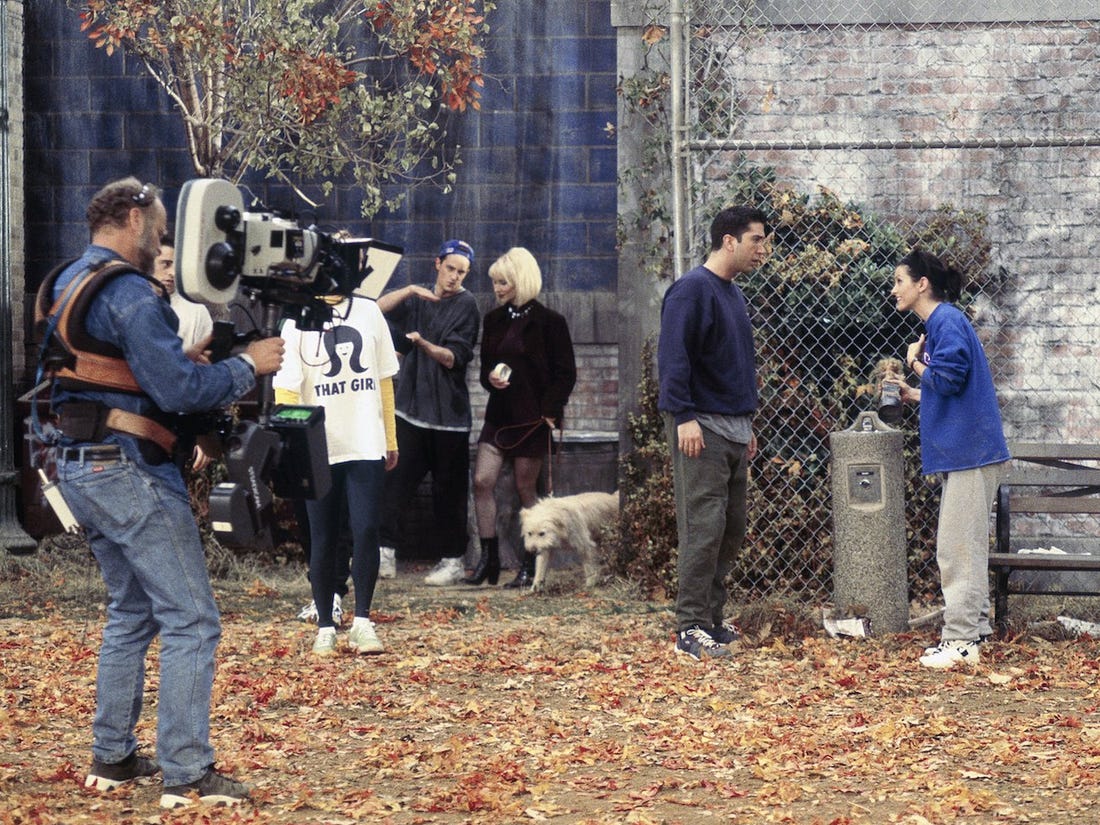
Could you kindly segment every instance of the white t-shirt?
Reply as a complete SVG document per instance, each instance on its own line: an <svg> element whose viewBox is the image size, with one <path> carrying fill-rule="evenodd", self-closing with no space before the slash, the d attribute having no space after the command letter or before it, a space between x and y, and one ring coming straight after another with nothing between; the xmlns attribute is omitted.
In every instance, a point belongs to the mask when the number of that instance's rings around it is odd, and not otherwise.
<svg viewBox="0 0 1100 825"><path fill-rule="evenodd" d="M185 351L204 339L212 333L213 325L211 314L206 306L188 300L177 292L170 295L170 306L179 318L178 334L183 343L183 347Z"/></svg>
<svg viewBox="0 0 1100 825"><path fill-rule="evenodd" d="M296 392L302 405L325 407L325 430L330 464L356 460L378 460L387 454L381 395L380 381L398 373L399 365L383 315L373 300L357 297L333 306L333 319L323 332L301 332L293 321L287 321L280 332L286 347L282 368L274 377L274 387Z"/></svg>

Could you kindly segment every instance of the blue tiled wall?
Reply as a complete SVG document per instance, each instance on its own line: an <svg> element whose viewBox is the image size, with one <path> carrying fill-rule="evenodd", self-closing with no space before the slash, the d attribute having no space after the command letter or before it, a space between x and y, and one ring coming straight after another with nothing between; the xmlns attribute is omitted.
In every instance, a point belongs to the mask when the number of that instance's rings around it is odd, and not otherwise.
<svg viewBox="0 0 1100 825"><path fill-rule="evenodd" d="M608 0L502 0L490 20L482 109L456 120L451 136L465 153L456 191L448 196L433 190L416 190L400 213L363 224L354 191L341 191L317 213L321 223L348 226L405 247L407 256L396 279L427 279L430 260L442 239L457 236L470 240L479 254L469 286L478 292L488 293L487 264L511 245L527 245L542 263L547 291L614 291L616 274L615 225L616 210L615 143L604 128L615 121L615 45ZM27 285L31 290L54 262L78 252L88 240L83 211L91 194L105 181L131 173L164 185L171 212L180 183L193 176L181 128L167 98L135 62L97 50L79 29L79 17L62 2L33 2L26 5L27 203ZM286 190L267 189L265 196L270 206L302 208Z"/></svg>

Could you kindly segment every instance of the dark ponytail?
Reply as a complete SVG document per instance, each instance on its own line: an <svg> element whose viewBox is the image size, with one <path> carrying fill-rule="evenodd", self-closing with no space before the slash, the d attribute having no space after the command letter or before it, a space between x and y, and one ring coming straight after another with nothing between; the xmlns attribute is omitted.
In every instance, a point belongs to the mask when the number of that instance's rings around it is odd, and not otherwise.
<svg viewBox="0 0 1100 825"><path fill-rule="evenodd" d="M958 270L945 264L936 256L915 248L901 260L898 265L907 267L915 281L923 277L927 278L932 288L933 295L937 300L954 303L960 299L963 284L963 276Z"/></svg>

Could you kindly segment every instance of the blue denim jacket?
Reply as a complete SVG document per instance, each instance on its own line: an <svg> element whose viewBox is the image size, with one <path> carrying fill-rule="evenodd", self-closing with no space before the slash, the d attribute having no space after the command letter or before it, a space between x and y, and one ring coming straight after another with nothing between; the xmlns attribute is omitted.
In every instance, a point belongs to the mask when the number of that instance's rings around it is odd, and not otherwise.
<svg viewBox="0 0 1100 825"><path fill-rule="evenodd" d="M241 357L232 357L212 365L196 364L185 355L177 334L178 320L168 304L148 281L136 275L122 275L110 281L91 304L85 323L89 335L120 347L136 379L147 395L108 391L65 391L55 385L52 399L54 410L60 410L69 400L98 401L110 407L144 415L153 414L157 411L187 413L213 410L237 400L256 384L252 369ZM151 465L142 458L136 437L112 432L102 443L119 445L130 460L179 491L187 493L181 475L173 462ZM75 276L102 263L121 258L115 251L91 244L79 259L60 274L54 289L54 300ZM62 438L62 445L71 446L73 441Z"/></svg>

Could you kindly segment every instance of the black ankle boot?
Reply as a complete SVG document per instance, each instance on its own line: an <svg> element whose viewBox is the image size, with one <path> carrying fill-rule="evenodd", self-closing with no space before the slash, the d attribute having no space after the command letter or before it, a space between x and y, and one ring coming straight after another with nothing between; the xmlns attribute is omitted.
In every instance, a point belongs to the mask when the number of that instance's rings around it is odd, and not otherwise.
<svg viewBox="0 0 1100 825"><path fill-rule="evenodd" d="M524 552L522 557L520 569L513 581L502 586L510 589L523 588L530 588L533 583L535 571L536 554Z"/></svg>
<svg viewBox="0 0 1100 825"><path fill-rule="evenodd" d="M463 580L466 585L480 585L488 579L489 585L496 585L499 579L500 565L498 537L481 538L481 554L473 575Z"/></svg>

